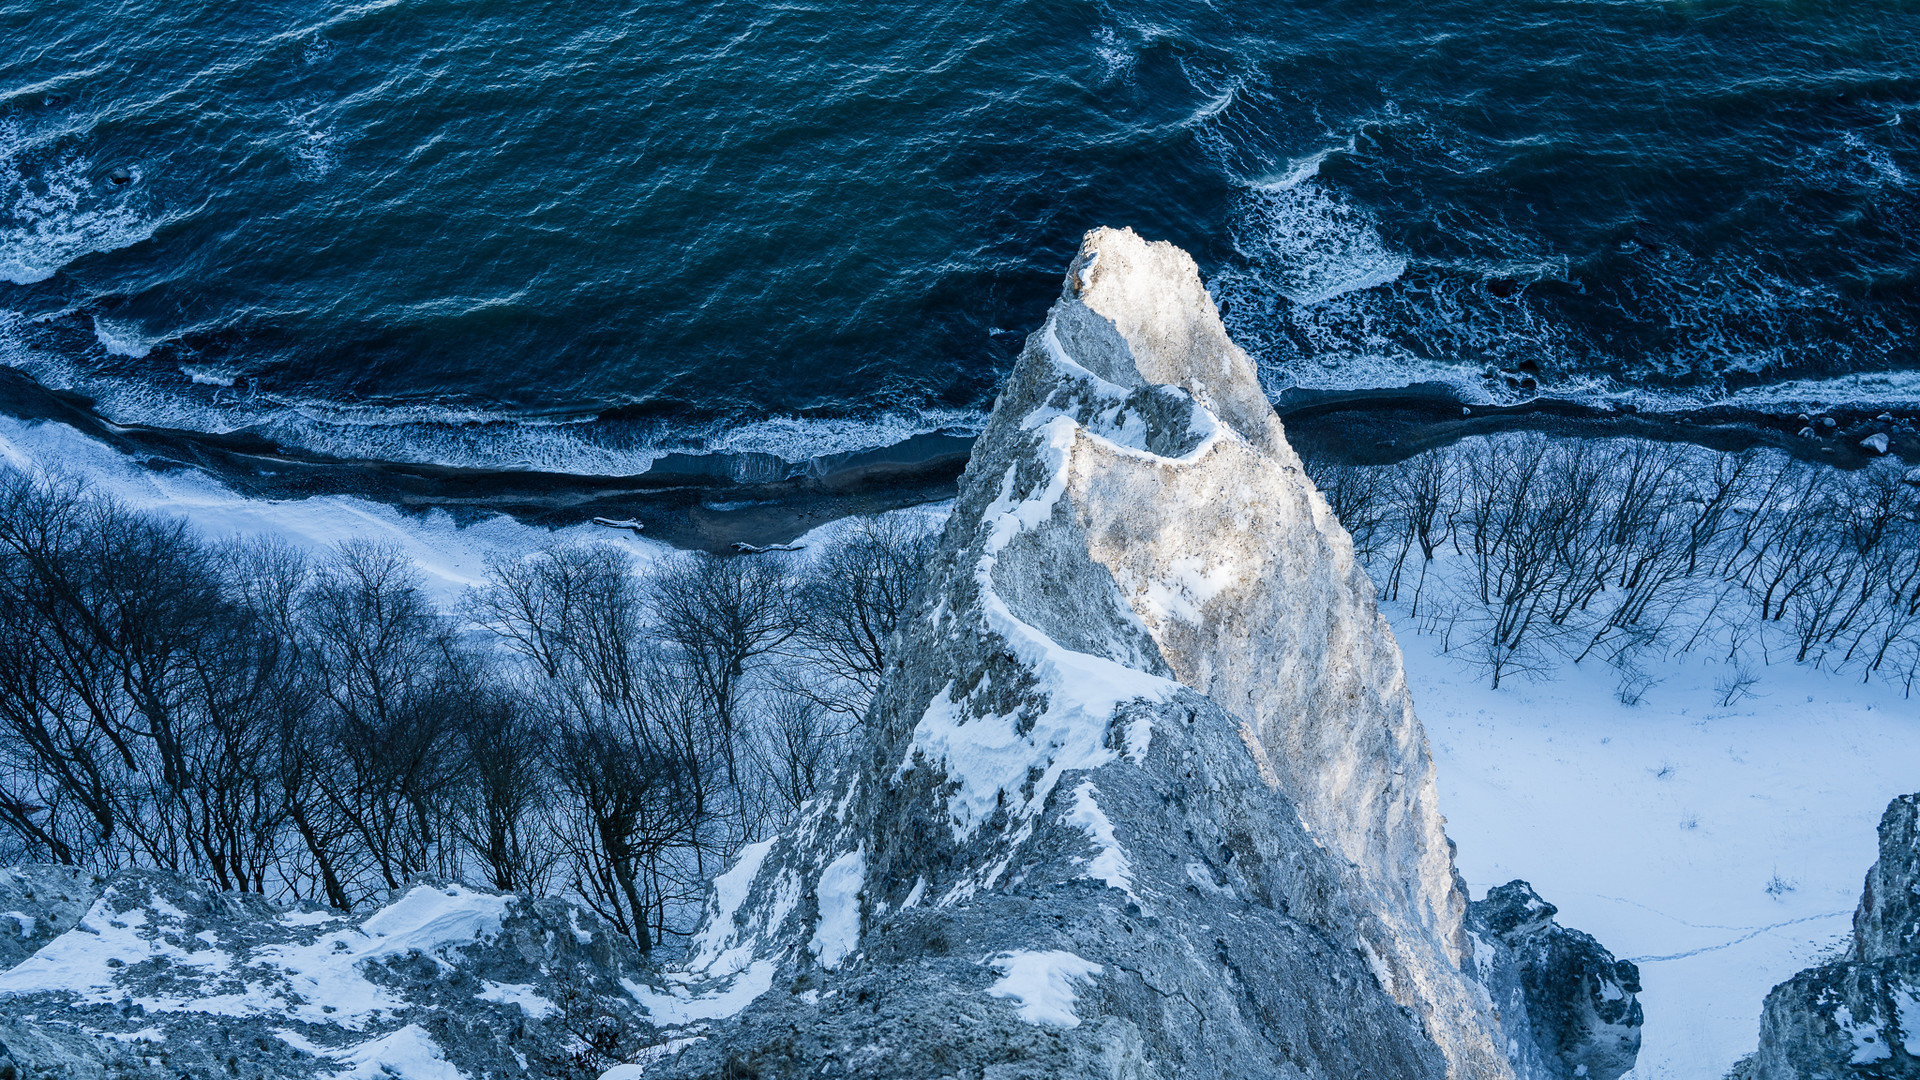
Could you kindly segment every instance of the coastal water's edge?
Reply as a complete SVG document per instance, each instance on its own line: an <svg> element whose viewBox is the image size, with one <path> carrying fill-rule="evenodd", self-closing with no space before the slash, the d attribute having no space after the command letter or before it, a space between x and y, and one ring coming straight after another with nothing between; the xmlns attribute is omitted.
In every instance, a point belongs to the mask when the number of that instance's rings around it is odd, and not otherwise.
<svg viewBox="0 0 1920 1080"><path fill-rule="evenodd" d="M22 421L63 423L150 471L200 470L245 497L268 500L348 495L414 514L444 511L460 524L501 513L530 526L561 528L599 521L633 523L649 538L684 548L717 551L787 542L838 517L883 512L952 498L974 440L966 427L923 432L885 446L792 460L759 452L667 453L641 473L601 475L526 469L495 469L336 457L287 448L252 432L223 434L108 421L81 395L46 388L19 372L0 368L0 413ZM1354 464L1386 464L1469 437L1519 431L1582 437L1630 437L1691 444L1727 452L1764 447L1840 468L1859 468L1884 454L1920 463L1920 408L1859 403L1838 408L1720 405L1666 410L1642 409L1625 402L1584 402L1543 398L1507 405L1469 404L1452 385L1434 384L1378 391L1285 391L1274 405L1302 456ZM1884 450L1872 438L1887 435Z"/></svg>

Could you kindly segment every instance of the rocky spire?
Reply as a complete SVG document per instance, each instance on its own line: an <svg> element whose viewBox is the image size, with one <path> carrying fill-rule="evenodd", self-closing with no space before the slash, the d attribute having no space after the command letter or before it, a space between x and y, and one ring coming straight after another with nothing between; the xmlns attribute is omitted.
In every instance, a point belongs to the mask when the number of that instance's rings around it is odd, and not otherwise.
<svg viewBox="0 0 1920 1080"><path fill-rule="evenodd" d="M1300 468L1243 352L1230 341L1188 255L1121 229L1090 232L1045 323L1031 336L976 447L916 617L904 621L855 766L793 835L754 851L714 905L692 967L719 980L675 1007L714 1016L746 986L763 996L661 1073L693 1076L737 1060L768 1075L815 1075L825 1064L894 1052L954 1061L959 1076L999 1063L1044 1075L1513 1076L1488 999L1463 966L1467 943L1425 739L1408 699L1398 651L1342 529ZM864 1051L874 1010L897 1017L880 1050Z"/></svg>

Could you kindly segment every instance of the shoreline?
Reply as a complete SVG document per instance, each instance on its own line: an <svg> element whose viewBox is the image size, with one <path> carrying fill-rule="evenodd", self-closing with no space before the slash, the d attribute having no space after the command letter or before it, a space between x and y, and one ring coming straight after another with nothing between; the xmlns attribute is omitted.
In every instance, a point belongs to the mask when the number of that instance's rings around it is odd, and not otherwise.
<svg viewBox="0 0 1920 1080"><path fill-rule="evenodd" d="M460 524L503 513L526 525L562 528L604 519L639 522L643 536L680 548L724 552L738 544L779 545L840 517L879 513L952 498L971 451L973 436L946 431L920 434L886 447L793 461L761 453L667 454L640 475L603 476L339 458L288 451L252 433L218 434L107 421L81 394L48 389L18 370L0 368L0 413L22 420L64 423L152 470L199 469L246 497L274 500L343 494L415 514L445 510ZM1506 406L1472 405L1443 383L1387 390L1283 392L1274 404L1290 440L1302 455L1360 465L1383 465L1470 437L1525 430L1563 437L1633 437L1698 445L1725 453L1763 446L1840 468L1860 468L1876 457L1858 444L1873 431L1888 431L1891 454L1910 464L1920 462L1920 433L1895 431L1872 420L1884 412L1913 424L1920 410L1860 405L1819 411L1836 422L1818 438L1801 437L1799 414L1725 405L1647 412L1622 403L1590 404L1545 397Z"/></svg>

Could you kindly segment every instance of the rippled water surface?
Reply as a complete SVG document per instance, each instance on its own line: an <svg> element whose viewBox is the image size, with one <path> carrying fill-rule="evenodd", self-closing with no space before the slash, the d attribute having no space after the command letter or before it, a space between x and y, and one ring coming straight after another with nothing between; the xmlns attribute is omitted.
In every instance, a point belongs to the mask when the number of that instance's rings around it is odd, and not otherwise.
<svg viewBox="0 0 1920 1080"><path fill-rule="evenodd" d="M0 360L95 396L110 417L216 430L250 427L295 444L342 453L603 471L637 467L661 444L836 450L975 417L1054 292L1063 262L1088 226L1123 223L1191 249L1271 386L1392 386L1436 378L1496 396L1519 393L1505 371L1562 394L1634 392L1695 400L1846 377L1897 392L1920 382L1920 5L1861 3L1319 0L1295 3L549 3L271 0L242 4L0 2Z"/></svg>

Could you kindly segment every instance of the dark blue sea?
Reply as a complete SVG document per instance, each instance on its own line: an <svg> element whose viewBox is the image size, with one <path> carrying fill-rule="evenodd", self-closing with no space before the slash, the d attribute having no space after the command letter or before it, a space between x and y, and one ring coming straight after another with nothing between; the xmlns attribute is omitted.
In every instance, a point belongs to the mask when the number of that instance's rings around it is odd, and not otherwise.
<svg viewBox="0 0 1920 1080"><path fill-rule="evenodd" d="M346 456L603 472L635 472L662 448L760 449L798 458L977 422L1087 227L1123 224L1191 250L1271 390L1451 383L1476 400L1535 394L1674 402L1920 398L1920 2L1762 0L1383 0L841 3L250 0L241 4L0 0L0 362L93 398L108 419L211 431L253 430L290 447Z"/></svg>

